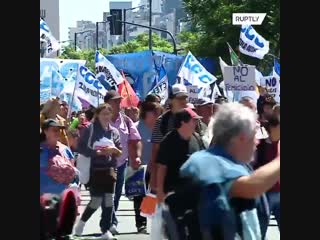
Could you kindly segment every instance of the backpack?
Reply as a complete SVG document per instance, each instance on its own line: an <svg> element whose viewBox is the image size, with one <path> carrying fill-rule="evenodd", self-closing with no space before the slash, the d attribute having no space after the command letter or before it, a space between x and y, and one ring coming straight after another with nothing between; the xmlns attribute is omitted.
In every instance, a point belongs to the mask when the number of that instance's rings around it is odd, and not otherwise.
<svg viewBox="0 0 320 240"><path fill-rule="evenodd" d="M67 184L71 183L74 179L76 174L76 171L71 162L63 156L57 155L52 158L48 160L48 162L47 175L57 182L63 184Z"/></svg>

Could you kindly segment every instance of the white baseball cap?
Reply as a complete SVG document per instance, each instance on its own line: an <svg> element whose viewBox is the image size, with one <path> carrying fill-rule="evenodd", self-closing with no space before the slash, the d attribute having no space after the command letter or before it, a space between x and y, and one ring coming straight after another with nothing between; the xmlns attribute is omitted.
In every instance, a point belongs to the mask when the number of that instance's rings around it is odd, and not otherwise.
<svg viewBox="0 0 320 240"><path fill-rule="evenodd" d="M175 97L180 97L184 96L188 97L188 94L186 86L182 84L174 84L172 87L172 95L173 99Z"/></svg>

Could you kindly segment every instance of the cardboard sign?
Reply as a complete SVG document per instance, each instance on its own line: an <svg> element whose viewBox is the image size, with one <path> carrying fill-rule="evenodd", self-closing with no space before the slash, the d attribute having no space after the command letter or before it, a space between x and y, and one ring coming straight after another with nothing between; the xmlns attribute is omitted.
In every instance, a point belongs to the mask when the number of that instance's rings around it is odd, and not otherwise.
<svg viewBox="0 0 320 240"><path fill-rule="evenodd" d="M223 77L224 77L225 85L225 90L228 91L255 91L256 89L255 72L255 66L244 65L242 66L228 66L224 68Z"/></svg>

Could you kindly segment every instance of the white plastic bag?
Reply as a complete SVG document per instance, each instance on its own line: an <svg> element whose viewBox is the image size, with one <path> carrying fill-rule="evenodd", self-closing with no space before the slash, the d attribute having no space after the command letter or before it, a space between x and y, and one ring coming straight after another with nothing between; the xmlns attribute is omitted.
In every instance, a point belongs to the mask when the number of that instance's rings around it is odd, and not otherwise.
<svg viewBox="0 0 320 240"><path fill-rule="evenodd" d="M154 215L152 219L151 229L150 238L152 240L163 240L164 238L164 233L163 228L164 230L164 224L162 216L163 206L164 205L160 204L156 206L156 210Z"/></svg>
<svg viewBox="0 0 320 240"><path fill-rule="evenodd" d="M80 183L85 184L89 183L90 175L91 157L87 157L79 153L76 164L77 168L79 171L79 179ZM90 130L88 142L88 148L91 148L90 145L91 140L93 132L93 126L92 124L89 126Z"/></svg>
<svg viewBox="0 0 320 240"><path fill-rule="evenodd" d="M79 174L79 179L80 183L85 184L87 184L89 181L90 176L90 172L91 158L89 157L87 157L81 154L79 154L77 161L77 169L78 169L80 173Z"/></svg>

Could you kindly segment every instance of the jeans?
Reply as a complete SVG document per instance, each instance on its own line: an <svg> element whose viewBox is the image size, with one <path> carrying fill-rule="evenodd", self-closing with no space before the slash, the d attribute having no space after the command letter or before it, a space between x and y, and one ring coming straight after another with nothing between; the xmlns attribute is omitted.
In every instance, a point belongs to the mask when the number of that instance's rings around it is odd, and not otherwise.
<svg viewBox="0 0 320 240"><path fill-rule="evenodd" d="M268 192L267 195L268 200L269 204L270 210L273 214L274 215L278 225L279 230L280 232L280 192Z"/></svg>
<svg viewBox="0 0 320 240"><path fill-rule="evenodd" d="M104 233L108 231L111 226L111 220L113 209L113 198L114 194L110 193L98 193L91 191L90 192L91 199L81 217L82 222L87 222L89 219L100 206L102 207L102 213L100 222L100 226L102 233Z"/></svg>
<svg viewBox="0 0 320 240"><path fill-rule="evenodd" d="M118 226L118 220L117 220L115 212L118 210L119 203L122 193L125 177L125 171L127 166L127 162L121 166L117 168L117 180L115 190L114 202L114 206L112 216L112 225ZM103 215L103 212L102 213Z"/></svg>

